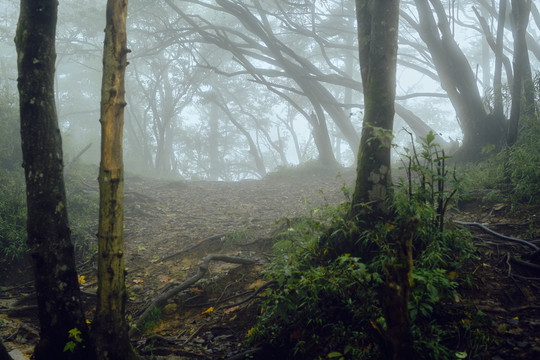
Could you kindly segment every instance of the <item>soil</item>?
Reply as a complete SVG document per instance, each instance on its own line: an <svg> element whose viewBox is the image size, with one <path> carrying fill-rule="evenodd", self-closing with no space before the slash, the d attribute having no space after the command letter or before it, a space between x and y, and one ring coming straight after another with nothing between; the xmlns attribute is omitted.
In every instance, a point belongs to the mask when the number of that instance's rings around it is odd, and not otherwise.
<svg viewBox="0 0 540 360"><path fill-rule="evenodd" d="M150 315L152 327L135 332L132 337L137 352L146 359L244 359L247 355L257 359L257 351L246 346L244 341L260 310L259 305L265 289L272 285L260 272L271 259L272 234L289 223L288 219L309 213L318 207L347 201L343 191L344 182L351 186L355 175L350 171L342 176L324 175L289 178L270 177L261 181L251 180L238 182L166 181L132 176L126 178L125 207L125 238L128 296L128 319L133 324L157 296L178 286L197 273L206 255L215 254L254 260L252 264L240 265L224 261L212 261L202 279L167 300L161 314ZM488 349L476 349L477 354L483 353L485 359L540 359L540 270L514 262L516 258L523 258L532 253L531 249L518 243L501 239L472 226L479 257L469 267L469 273L477 285L463 290L459 299L444 312L450 322L460 321L460 313L482 311L488 320L474 328L493 339ZM15 349L30 355L38 339L39 329L32 294L32 283L22 281L24 273L17 276L11 268L11 283L0 282L0 334L8 350ZM540 246L540 221L537 208L524 206L513 208L503 205L471 201L460 205L462 211L452 216L463 221L484 223L497 232L535 242ZM96 263L94 258L79 265L79 272L84 278L82 288L88 319L92 318L95 305L96 277ZM97 189L97 183L88 181L84 185L86 190Z"/></svg>

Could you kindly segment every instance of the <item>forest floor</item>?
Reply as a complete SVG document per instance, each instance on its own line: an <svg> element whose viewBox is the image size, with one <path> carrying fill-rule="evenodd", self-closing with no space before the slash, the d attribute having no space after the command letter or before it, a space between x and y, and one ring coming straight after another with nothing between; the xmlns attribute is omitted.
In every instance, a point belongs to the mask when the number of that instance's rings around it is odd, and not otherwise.
<svg viewBox="0 0 540 360"><path fill-rule="evenodd" d="M287 219L308 214L315 208L347 201L342 190L344 183L352 186L355 174L349 173L338 177L332 175L291 178L272 177L259 181L252 180L233 183L219 182L153 180L131 176L126 178L125 236L129 319L133 323L158 295L178 286L198 272L205 256L216 254L252 259L253 264L239 265L225 261L212 261L202 279L168 299L161 314L151 314L152 327L131 337L137 352L146 359L244 359L252 350L245 346L244 341L260 310L260 300L268 281L260 272L272 257L272 234L287 225ZM479 254L478 259L469 265L469 272L478 286L464 290L458 302L445 305L449 323L460 321L460 312L481 310L489 320L483 324L479 333L494 340L488 349L471 349L491 360L524 359L540 359L540 271L522 266L513 259L532 252L525 246L498 238L477 227L471 227ZM21 276L10 275L12 282L8 284L5 276L0 285L0 334L9 350L15 348L28 355L38 340L39 327L33 302L31 281L23 282ZM540 214L537 208L523 206L515 209L502 205L470 201L463 204L460 213L452 215L462 221L483 223L498 232L540 243ZM95 258L79 265L79 272L85 278L82 287L88 318L92 320L97 283ZM89 181L87 185L97 188L97 184ZM471 326L471 332L480 328Z"/></svg>

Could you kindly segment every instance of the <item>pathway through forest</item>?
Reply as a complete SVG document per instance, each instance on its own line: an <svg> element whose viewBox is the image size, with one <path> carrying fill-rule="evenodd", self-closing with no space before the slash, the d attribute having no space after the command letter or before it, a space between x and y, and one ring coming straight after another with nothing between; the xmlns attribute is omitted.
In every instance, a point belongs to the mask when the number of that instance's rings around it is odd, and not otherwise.
<svg viewBox="0 0 540 360"><path fill-rule="evenodd" d="M249 350L244 347L243 342L259 310L261 290L270 285L259 273L271 257L272 235L276 230L287 225L287 220L299 215L307 215L317 207L345 202L344 185L353 183L354 174L350 171L342 176L310 176L287 178L271 177L261 181L249 180L240 182L166 181L131 176L126 178L126 210L125 227L127 279L129 297L128 314L134 324L143 311L161 294L178 288L182 283L200 272L203 259L212 253L254 260L250 265L239 265L223 261L212 261L202 279L165 300L162 314L150 314L149 319L154 321L155 327L147 333L135 333L133 337L137 351L148 358L183 359L211 359L228 358ZM459 321L459 311L470 311L470 305L487 314L491 322L485 325L486 334L504 340L489 350L489 359L497 360L518 358L525 359L540 358L540 308L538 301L540 282L534 269L523 269L511 263L509 256L528 253L526 248L485 234L477 229L470 230L478 231L475 240L482 255L471 269L483 289L469 291L459 303L449 304L455 311L455 318L448 321ZM28 287L4 289L0 306L0 333L9 348L13 346L28 354L37 339L37 320L32 310L32 298L25 296L32 290ZM505 216L507 208L472 202L465 205L459 219L497 224L496 231L539 238L540 220L534 217L536 209L529 208L510 217ZM96 286L96 263L90 260L79 268L85 279L82 285L88 316L92 318ZM96 183L86 182L92 187L98 188Z"/></svg>

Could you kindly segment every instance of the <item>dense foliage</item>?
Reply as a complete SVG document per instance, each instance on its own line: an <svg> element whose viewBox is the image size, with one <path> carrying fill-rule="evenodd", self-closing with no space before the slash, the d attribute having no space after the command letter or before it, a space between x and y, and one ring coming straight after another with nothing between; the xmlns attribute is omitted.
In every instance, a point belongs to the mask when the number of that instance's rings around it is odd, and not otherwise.
<svg viewBox="0 0 540 360"><path fill-rule="evenodd" d="M362 228L347 220L348 204L313 209L308 217L296 219L286 219L287 226L276 238L274 247L275 259L266 271L266 275L278 281L280 287L269 295L264 303L259 321L250 334L250 343L272 348L272 354L288 358L378 359L384 354L386 325L381 306L381 295L385 280L385 265L396 261L396 240L408 219L415 218L417 224L413 239L414 255L414 266L409 307L413 335L418 359L455 359L468 351L471 358L480 355L470 348L471 343L478 341L475 331L466 332L463 326L473 326L473 319L467 319L459 325L444 323L442 314L446 305L460 300L458 277L465 280L463 265L475 254L470 235L466 231L449 225L443 213L455 197L463 195L463 180L445 168L446 158L438 146L433 143L433 136L429 134L418 154L414 148L403 157L405 165L404 175L395 187L394 221L376 224L367 224ZM336 256L327 256L333 252L325 237L347 237L355 244L357 251L353 256L347 253ZM457 339L466 333L465 338Z"/></svg>
<svg viewBox="0 0 540 360"><path fill-rule="evenodd" d="M491 147L483 150L490 155L485 161L475 164L465 164L464 169L469 175L472 181L471 187L477 190L484 201L508 202L514 205L519 203L540 204L540 139L538 135L540 131L539 113L529 116L523 115L520 120L520 127L517 142L511 146L495 153ZM540 86L540 73L537 73L535 82L536 98L536 105L539 110Z"/></svg>

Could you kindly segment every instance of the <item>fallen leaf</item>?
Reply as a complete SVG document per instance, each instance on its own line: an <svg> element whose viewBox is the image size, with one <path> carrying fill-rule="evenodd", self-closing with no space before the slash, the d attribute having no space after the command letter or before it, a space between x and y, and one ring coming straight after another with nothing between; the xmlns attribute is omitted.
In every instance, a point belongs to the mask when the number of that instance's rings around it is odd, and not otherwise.
<svg viewBox="0 0 540 360"><path fill-rule="evenodd" d="M160 276L159 280L160 282L165 283L167 282L172 278L168 275L164 275Z"/></svg>
<svg viewBox="0 0 540 360"><path fill-rule="evenodd" d="M236 311L240 308L238 306L234 306L234 307L229 308L225 310L224 309L224 314L228 314L232 312Z"/></svg>
<svg viewBox="0 0 540 360"><path fill-rule="evenodd" d="M209 314L213 312L214 311L214 307L211 307L201 313L201 315Z"/></svg>
<svg viewBox="0 0 540 360"><path fill-rule="evenodd" d="M143 280L141 279L135 279L134 278L133 283L138 284L142 284L143 282Z"/></svg>
<svg viewBox="0 0 540 360"><path fill-rule="evenodd" d="M85 278L85 276L83 275L79 275L78 277L78 281L80 285L84 285L86 283Z"/></svg>
<svg viewBox="0 0 540 360"><path fill-rule="evenodd" d="M195 294L199 294L199 295L205 292L204 291L204 290L197 288L190 288L190 292Z"/></svg>

